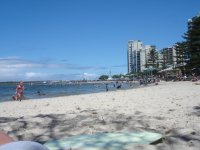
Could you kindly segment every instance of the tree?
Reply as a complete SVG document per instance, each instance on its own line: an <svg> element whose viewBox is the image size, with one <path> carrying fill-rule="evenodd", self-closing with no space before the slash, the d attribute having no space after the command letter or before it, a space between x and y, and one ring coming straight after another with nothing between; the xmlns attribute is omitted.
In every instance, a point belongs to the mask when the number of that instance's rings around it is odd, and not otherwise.
<svg viewBox="0 0 200 150"><path fill-rule="evenodd" d="M160 59L162 64L162 69L163 69L167 68L167 64L166 51L163 49L161 52L162 58Z"/></svg>
<svg viewBox="0 0 200 150"><path fill-rule="evenodd" d="M195 16L197 17L192 18L190 26L184 38L186 39L188 46L188 50L190 54L190 58L188 64L188 66L191 70L192 68L196 68L200 67L200 16Z"/></svg>
<svg viewBox="0 0 200 150"><path fill-rule="evenodd" d="M188 48L187 44L188 46L187 42L183 41L184 42L177 42L175 46L176 56L175 55L177 64L179 66L183 65L186 61L186 59L188 52Z"/></svg>
<svg viewBox="0 0 200 150"><path fill-rule="evenodd" d="M152 48L149 52L148 56L149 54L149 61L152 63L148 64L153 66L151 67L157 68L156 62L158 58L158 54L155 48Z"/></svg>
<svg viewBox="0 0 200 150"><path fill-rule="evenodd" d="M99 77L99 80L106 80L110 77L107 75L103 75Z"/></svg>
<svg viewBox="0 0 200 150"><path fill-rule="evenodd" d="M127 73L126 76L127 77L131 80L133 80L134 76L134 74L132 73Z"/></svg>
<svg viewBox="0 0 200 150"><path fill-rule="evenodd" d="M123 76L121 74L119 75L113 75L112 78L115 79L119 79Z"/></svg>

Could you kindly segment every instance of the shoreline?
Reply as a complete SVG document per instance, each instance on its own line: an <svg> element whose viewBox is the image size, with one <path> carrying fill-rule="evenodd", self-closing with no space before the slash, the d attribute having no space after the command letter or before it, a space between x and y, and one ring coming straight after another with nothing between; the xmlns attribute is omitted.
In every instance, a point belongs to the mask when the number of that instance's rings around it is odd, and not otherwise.
<svg viewBox="0 0 200 150"><path fill-rule="evenodd" d="M66 96L62 97L46 98L42 100L38 99L24 101L8 102L0 103L0 116L1 120L0 127L16 140L29 140L36 141L43 143L52 139L59 139L68 136L83 134L89 134L99 132L117 132L141 130L152 130L161 133L168 138L166 141L153 146L153 148L163 147L169 147L171 141L176 141L173 145L175 149L181 146L190 149L194 149L200 146L200 142L195 139L200 139L200 86L188 81L179 82L161 82L157 85L153 86L145 86L141 88L130 89L88 94ZM180 138L182 137L190 138L189 142L193 141L193 145ZM147 148L152 148L150 145L146 145Z"/></svg>
<svg viewBox="0 0 200 150"><path fill-rule="evenodd" d="M68 96L75 95L88 94L106 92L107 84L108 86L108 90L111 91L120 90L115 87L117 84L116 82L110 81L102 81L100 82L89 82L77 83L67 84L57 83L50 85L52 84L25 84L25 88L24 95L25 99L23 100L43 99L46 98ZM0 103L12 100L13 91L12 93L11 90L12 88L14 92L15 90L15 85L11 87L5 85L5 87L0 87L2 93L0 93L1 95L0 99ZM139 86L138 82L124 82L120 81L119 84L123 86L119 89L131 89L138 88ZM41 93L41 95L39 94L38 93L39 90Z"/></svg>

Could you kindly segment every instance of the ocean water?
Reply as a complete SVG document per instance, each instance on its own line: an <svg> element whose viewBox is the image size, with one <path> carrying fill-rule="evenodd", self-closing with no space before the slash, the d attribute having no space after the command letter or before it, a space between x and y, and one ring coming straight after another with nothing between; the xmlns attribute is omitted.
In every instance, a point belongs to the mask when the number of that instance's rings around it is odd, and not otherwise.
<svg viewBox="0 0 200 150"><path fill-rule="evenodd" d="M109 91L118 90L117 86L121 85L121 89L137 88L139 85L135 83L123 82L115 83L117 82L102 83L104 82L88 83L80 83L52 82L27 82L23 84L25 88L24 91L24 96L26 100L31 99L38 99L51 97L64 96L75 95L91 93L104 92L106 91L106 86L107 86ZM18 83L0 83L0 102L5 101L10 101L12 100L12 96L15 95L15 91L17 84ZM40 92L40 94L37 93Z"/></svg>

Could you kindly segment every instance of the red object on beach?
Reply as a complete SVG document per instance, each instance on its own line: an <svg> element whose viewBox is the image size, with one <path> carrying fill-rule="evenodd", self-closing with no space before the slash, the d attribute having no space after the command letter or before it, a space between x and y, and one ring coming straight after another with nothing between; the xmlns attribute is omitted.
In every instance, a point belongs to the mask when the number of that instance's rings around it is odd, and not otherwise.
<svg viewBox="0 0 200 150"><path fill-rule="evenodd" d="M12 138L2 131L0 129L0 145L3 144L9 143L14 141Z"/></svg>

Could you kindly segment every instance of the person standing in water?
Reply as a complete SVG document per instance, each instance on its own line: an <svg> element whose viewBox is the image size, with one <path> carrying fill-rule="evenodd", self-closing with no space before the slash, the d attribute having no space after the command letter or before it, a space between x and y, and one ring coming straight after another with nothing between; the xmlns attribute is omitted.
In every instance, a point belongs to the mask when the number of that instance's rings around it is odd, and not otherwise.
<svg viewBox="0 0 200 150"><path fill-rule="evenodd" d="M15 100L20 100L20 101L24 98L23 94L24 88L23 82L21 81L20 81L16 88L16 95L12 97L14 101Z"/></svg>
<svg viewBox="0 0 200 150"><path fill-rule="evenodd" d="M106 91L108 91L108 84L106 82Z"/></svg>

